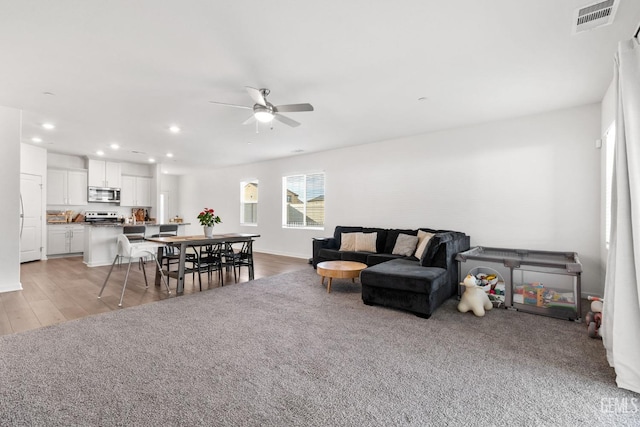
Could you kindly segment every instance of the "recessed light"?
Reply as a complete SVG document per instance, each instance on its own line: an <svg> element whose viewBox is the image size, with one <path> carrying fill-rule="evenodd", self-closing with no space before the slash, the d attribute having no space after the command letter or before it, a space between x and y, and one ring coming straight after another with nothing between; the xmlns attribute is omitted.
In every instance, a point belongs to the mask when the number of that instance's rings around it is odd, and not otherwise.
<svg viewBox="0 0 640 427"><path fill-rule="evenodd" d="M166 157L172 158L173 157L173 153L170 153L170 152L166 154Z"/></svg>
<svg viewBox="0 0 640 427"><path fill-rule="evenodd" d="M54 125L51 123L43 123L42 126L45 129L50 130L55 129L55 125Z"/></svg>
<svg viewBox="0 0 640 427"><path fill-rule="evenodd" d="M420 97L419 96L418 101L425 101L429 98L422 96L424 97Z"/></svg>
<svg viewBox="0 0 640 427"><path fill-rule="evenodd" d="M168 171L166 170L161 171L164 173L162 174L168 174Z"/></svg>
<svg viewBox="0 0 640 427"><path fill-rule="evenodd" d="M33 137L31 140L32 142L37 143L41 143L42 141L42 139L38 137Z"/></svg>
<svg viewBox="0 0 640 427"><path fill-rule="evenodd" d="M119 144L116 143L112 143L110 146L111 149L114 150L118 150L120 148Z"/></svg>
<svg viewBox="0 0 640 427"><path fill-rule="evenodd" d="M155 159L154 158L150 158L147 160L151 163L154 163L155 161Z"/></svg>
<svg viewBox="0 0 640 427"><path fill-rule="evenodd" d="M104 151L100 150L96 151L96 154L100 156L103 156L104 155Z"/></svg>
<svg viewBox="0 0 640 427"><path fill-rule="evenodd" d="M171 125L173 126L170 126L169 130L173 133L179 133L181 129L179 129L181 128L175 125Z"/></svg>
<svg viewBox="0 0 640 427"><path fill-rule="evenodd" d="M47 95L52 96L56 95L54 93L45 91L46 92L42 92L43 95Z"/></svg>

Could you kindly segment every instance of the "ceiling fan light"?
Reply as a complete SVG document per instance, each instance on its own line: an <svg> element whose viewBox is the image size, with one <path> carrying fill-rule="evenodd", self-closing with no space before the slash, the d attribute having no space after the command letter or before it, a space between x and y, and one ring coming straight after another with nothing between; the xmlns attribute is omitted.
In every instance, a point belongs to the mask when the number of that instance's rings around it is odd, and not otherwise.
<svg viewBox="0 0 640 427"><path fill-rule="evenodd" d="M263 123L267 123L272 121L274 117L274 116L271 112L267 111L257 111L254 113L255 119Z"/></svg>

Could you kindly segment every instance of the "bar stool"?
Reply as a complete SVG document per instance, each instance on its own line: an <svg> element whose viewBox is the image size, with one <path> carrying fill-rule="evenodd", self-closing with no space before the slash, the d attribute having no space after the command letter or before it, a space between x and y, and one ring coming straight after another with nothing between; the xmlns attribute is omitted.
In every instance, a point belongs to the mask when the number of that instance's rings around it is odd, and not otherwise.
<svg viewBox="0 0 640 427"><path fill-rule="evenodd" d="M146 229L146 225L124 225L123 228L123 234L127 237L130 242L135 242L144 241L145 237ZM140 257L139 261L139 267L142 268L143 262L147 260Z"/></svg>
<svg viewBox="0 0 640 427"><path fill-rule="evenodd" d="M179 263L179 249L174 246L166 245L163 249L163 263L165 259L166 262L167 271L170 271L171 264L175 264ZM161 226L160 224L159 233L152 235L152 237L168 237L177 236L178 225L174 224L166 224Z"/></svg>
<svg viewBox="0 0 640 427"><path fill-rule="evenodd" d="M144 240L145 235L146 231L146 225L124 225L123 228L123 235L127 236L128 240L132 242L135 241Z"/></svg>

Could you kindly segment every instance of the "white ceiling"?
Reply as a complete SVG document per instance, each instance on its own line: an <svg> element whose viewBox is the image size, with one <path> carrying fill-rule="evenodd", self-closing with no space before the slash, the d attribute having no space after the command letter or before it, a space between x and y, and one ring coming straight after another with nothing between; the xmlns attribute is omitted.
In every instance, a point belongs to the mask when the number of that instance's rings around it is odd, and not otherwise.
<svg viewBox="0 0 640 427"><path fill-rule="evenodd" d="M172 174L200 167L221 167L330 149L553 110L600 101L611 80L617 41L631 38L640 22L640 1L622 0L613 24L572 36L573 10L592 2L579 0L491 1L464 0L435 2L420 0L380 1L362 0L309 2L289 0L135 0L0 0L0 105L23 109L23 143L38 135L44 147L53 152L92 156L99 149L106 151L105 158L144 163L152 155ZM252 106L244 86L271 89L269 99L274 105L309 102L316 111L285 114L303 124L294 129L275 121L273 131L266 126L241 125L251 111L210 104L210 100ZM57 129L48 132L40 127L43 122L53 122ZM167 131L171 123L184 129L177 135ZM122 146L116 153L108 148L112 141ZM175 153L171 160L163 156L168 152Z"/></svg>

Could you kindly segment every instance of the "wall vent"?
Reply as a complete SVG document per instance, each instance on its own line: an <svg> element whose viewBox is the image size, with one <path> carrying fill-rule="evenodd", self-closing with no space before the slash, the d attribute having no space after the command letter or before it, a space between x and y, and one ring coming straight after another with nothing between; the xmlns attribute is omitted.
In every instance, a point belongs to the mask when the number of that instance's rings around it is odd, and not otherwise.
<svg viewBox="0 0 640 427"><path fill-rule="evenodd" d="M605 0L576 9L574 14L573 29L574 34L590 30L599 27L613 23L618 6L619 0Z"/></svg>

